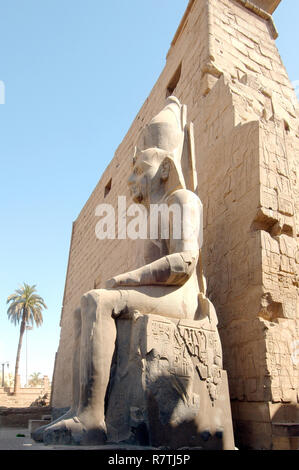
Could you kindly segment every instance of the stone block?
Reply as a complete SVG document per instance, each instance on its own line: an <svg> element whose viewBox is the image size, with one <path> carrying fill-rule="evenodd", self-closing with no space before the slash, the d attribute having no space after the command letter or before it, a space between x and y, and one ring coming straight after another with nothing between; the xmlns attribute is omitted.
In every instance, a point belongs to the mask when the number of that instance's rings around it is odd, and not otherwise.
<svg viewBox="0 0 299 470"><path fill-rule="evenodd" d="M0 411L0 427L28 427L29 420L40 420L42 415L47 411L49 412L51 410L47 407L28 407L24 408L6 408Z"/></svg>
<svg viewBox="0 0 299 470"><path fill-rule="evenodd" d="M299 423L299 404L295 404L269 403L269 411L271 419L272 422L283 423L283 422L288 423Z"/></svg>
<svg viewBox="0 0 299 470"><path fill-rule="evenodd" d="M294 438L277 436L272 436L272 450L298 450L299 448L299 438L293 437Z"/></svg>
<svg viewBox="0 0 299 470"><path fill-rule="evenodd" d="M117 353L110 385L111 389L107 406L106 419L108 442L115 443L123 442L142 445L165 446L176 448L185 446L209 449L234 449L234 443L226 372L222 369L221 358L221 347L216 330L199 321L173 320L155 315L141 315L135 320L117 320ZM132 338L129 343L126 338Z"/></svg>
<svg viewBox="0 0 299 470"><path fill-rule="evenodd" d="M238 433L236 441L236 446L241 450L245 449L267 450L271 450L272 444L271 424L251 421L236 420L234 423L234 428L238 429Z"/></svg>
<svg viewBox="0 0 299 470"><path fill-rule="evenodd" d="M269 421L269 411L267 403L257 402L241 402L234 401L232 404L232 412L235 420L238 419L238 420L247 421L265 422Z"/></svg>

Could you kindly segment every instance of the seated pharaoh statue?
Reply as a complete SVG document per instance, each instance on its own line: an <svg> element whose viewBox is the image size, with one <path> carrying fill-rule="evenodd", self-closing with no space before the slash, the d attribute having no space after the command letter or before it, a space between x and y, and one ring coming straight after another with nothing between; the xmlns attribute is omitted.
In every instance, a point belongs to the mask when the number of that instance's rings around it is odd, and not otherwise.
<svg viewBox="0 0 299 470"><path fill-rule="evenodd" d="M201 262L202 228L202 204L196 193L197 189L192 124L187 124L186 109L175 96L169 96L163 109L143 130L136 146L128 184L133 201L143 206L152 223L154 213L160 215L150 226L150 234L144 242L144 265L134 270L118 275L107 281L105 289L95 289L81 296L81 305L74 314L75 335L73 361L73 401L70 410L64 415L33 433L33 438L48 444L100 445L106 443L124 443L155 446L165 445L174 448L185 446L207 448L234 449L228 388L226 374L222 366L222 350L217 328L217 317L214 307L207 297Z"/></svg>

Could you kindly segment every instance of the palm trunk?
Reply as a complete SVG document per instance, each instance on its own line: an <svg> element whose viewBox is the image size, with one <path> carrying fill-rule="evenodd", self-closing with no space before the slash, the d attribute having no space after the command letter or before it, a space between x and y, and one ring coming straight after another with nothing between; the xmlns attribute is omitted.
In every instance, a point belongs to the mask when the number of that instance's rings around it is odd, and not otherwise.
<svg viewBox="0 0 299 470"><path fill-rule="evenodd" d="M20 329L20 333L18 346L16 359L15 370L14 389L13 394L17 393L16 392L17 384L17 379L19 368L20 355L21 351L23 336L25 331L26 323L25 316L25 312L23 312L23 314Z"/></svg>

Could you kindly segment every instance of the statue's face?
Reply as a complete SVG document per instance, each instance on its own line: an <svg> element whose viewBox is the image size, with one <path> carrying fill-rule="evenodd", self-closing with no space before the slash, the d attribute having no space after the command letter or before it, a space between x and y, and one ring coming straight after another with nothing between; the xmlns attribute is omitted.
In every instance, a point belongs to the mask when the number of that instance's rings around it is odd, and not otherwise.
<svg viewBox="0 0 299 470"><path fill-rule="evenodd" d="M133 171L128 180L128 184L132 198L135 203L144 203L150 200L151 191L153 190L153 185L155 181L155 177L159 168L160 161L157 157L157 152L153 149L149 149L142 152L139 152L134 159L133 167Z"/></svg>

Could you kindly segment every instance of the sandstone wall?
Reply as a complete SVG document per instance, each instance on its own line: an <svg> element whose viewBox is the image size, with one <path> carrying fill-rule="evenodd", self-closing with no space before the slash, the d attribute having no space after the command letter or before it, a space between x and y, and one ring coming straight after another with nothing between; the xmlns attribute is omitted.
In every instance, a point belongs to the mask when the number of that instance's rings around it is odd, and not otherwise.
<svg viewBox="0 0 299 470"><path fill-rule="evenodd" d="M298 103L275 44L276 31L270 16L242 0L191 0L186 13L176 33L168 54L165 68L92 194L74 223L61 321L61 335L55 368L52 404L55 408L69 407L71 398L72 315L83 293L96 287L103 287L105 279L142 264L136 245L127 240L97 240L95 234L95 207L104 201L116 206L117 195L128 195L126 181L130 171L132 152L139 133L145 123L162 108L166 96L172 91L188 108L189 118L194 124L199 190L204 209L204 242L203 255L209 295L217 310L226 368L228 372L237 439L254 447L273 448L273 403L288 403L294 405L294 413L288 419L298 420L297 411L298 370L292 348L298 334L298 205ZM254 4L262 7L263 0Z"/></svg>

